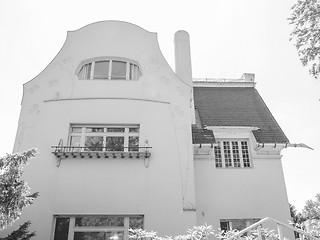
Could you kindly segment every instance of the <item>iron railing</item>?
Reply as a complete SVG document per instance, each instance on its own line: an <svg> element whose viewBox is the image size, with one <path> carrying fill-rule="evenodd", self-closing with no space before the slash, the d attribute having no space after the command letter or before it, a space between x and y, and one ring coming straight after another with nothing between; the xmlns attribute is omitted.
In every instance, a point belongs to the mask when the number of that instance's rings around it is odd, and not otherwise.
<svg viewBox="0 0 320 240"><path fill-rule="evenodd" d="M143 147L126 147L116 148L112 149L107 147L80 147L66 146L58 145L56 146L52 146L53 151L51 152L57 157L57 166L59 167L62 159L83 158L88 159L95 158L99 159L101 158L110 159L114 158L131 159L139 159L141 158L145 160L145 166L147 167L149 163L149 159L151 155L150 151L152 147L147 146Z"/></svg>

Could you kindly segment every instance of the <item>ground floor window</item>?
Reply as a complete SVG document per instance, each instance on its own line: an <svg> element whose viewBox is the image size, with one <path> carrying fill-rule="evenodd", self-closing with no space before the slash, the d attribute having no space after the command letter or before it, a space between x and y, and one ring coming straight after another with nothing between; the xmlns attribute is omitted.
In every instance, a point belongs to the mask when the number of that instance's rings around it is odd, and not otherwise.
<svg viewBox="0 0 320 240"><path fill-rule="evenodd" d="M244 229L259 221L261 219L255 218L251 218L253 219L221 219L220 222L220 226L221 230L227 231L232 230L239 230L239 231Z"/></svg>
<svg viewBox="0 0 320 240"><path fill-rule="evenodd" d="M136 229L140 228L143 229L144 225L144 216L142 215L122 216L124 215L91 215L69 216L64 216L55 216L54 240L128 240L128 228Z"/></svg>

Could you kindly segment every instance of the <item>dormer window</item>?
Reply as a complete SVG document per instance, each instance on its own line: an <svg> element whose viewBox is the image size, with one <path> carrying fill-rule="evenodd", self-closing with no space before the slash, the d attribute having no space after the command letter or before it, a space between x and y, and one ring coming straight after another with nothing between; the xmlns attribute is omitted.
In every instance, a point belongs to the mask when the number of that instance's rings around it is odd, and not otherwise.
<svg viewBox="0 0 320 240"><path fill-rule="evenodd" d="M92 79L115 80L138 80L141 75L139 64L135 61L121 58L96 58L88 60L82 62L78 68L77 72L76 72L80 80Z"/></svg>
<svg viewBox="0 0 320 240"><path fill-rule="evenodd" d="M250 159L248 141L244 140L229 140L227 141L218 141L216 146L214 148L215 164L216 168L251 168L252 166Z"/></svg>

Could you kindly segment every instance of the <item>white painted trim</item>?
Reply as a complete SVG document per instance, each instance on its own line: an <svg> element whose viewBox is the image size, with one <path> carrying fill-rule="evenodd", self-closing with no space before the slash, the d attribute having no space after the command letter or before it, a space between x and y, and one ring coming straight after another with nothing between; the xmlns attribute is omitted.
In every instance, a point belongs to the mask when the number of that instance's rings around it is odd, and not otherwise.
<svg viewBox="0 0 320 240"><path fill-rule="evenodd" d="M258 127L244 126L206 126L205 129L210 130L230 130L228 129L233 130L244 130L248 131L259 130L259 128Z"/></svg>
<svg viewBox="0 0 320 240"><path fill-rule="evenodd" d="M193 81L193 87L233 87L248 88L246 87L254 88L256 83L254 82L239 82L241 81L233 82L217 82L211 81L213 82L206 81L202 81L196 82L198 81Z"/></svg>
<svg viewBox="0 0 320 240"><path fill-rule="evenodd" d="M146 99L132 98L127 98L109 97L100 97L102 98L97 97L99 98L72 98L52 99L44 100L45 103L52 102L66 101L83 100L133 100L140 101L153 102L157 103L170 104L170 102L154 100L150 99Z"/></svg>

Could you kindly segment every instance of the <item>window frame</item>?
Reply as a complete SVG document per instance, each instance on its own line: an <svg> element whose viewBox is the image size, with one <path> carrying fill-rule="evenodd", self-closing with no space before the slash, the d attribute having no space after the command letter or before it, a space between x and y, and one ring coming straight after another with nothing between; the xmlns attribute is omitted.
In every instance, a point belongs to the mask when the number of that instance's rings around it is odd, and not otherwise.
<svg viewBox="0 0 320 240"><path fill-rule="evenodd" d="M84 60L79 64L75 72L75 73L78 77L79 80L124 80L137 81L142 75L141 65L136 61L131 59L119 57L110 56L108 56L103 57L97 57ZM113 61L118 62L125 62L126 64L126 71L125 78L112 78L112 69ZM94 74L96 61L97 62L101 62L102 61L109 61L108 73L106 77L107 78L95 78ZM80 72L85 65L88 65L86 64L91 64L89 76L89 78L83 78L85 79L80 78ZM132 73L131 65L136 66L138 70L138 73L136 77L133 77L137 74Z"/></svg>
<svg viewBox="0 0 320 240"><path fill-rule="evenodd" d="M220 219L220 229L222 229L221 224L222 222L226 222L229 228L230 229L226 229L228 230L226 231L235 230L233 227L233 222L238 221L245 221L245 226L246 224L245 228L246 228L257 222L261 220L260 218L243 218L239 219ZM238 230L240 231L244 229L244 228L242 229Z"/></svg>
<svg viewBox="0 0 320 240"><path fill-rule="evenodd" d="M213 147L214 162L216 169L248 169L253 168L252 157L250 151L250 143L249 139L219 139L216 141L217 145Z"/></svg>
<svg viewBox="0 0 320 240"><path fill-rule="evenodd" d="M141 217L143 218L142 229L144 229L145 221L145 217L143 214L123 215L107 215L97 214L91 215L54 215L53 234L52 239L55 240L56 228L57 219L60 218L67 218L69 219L68 228L68 235L67 239L69 240L73 240L74 238L75 233L80 232L106 232L104 233L111 232L123 232L123 240L129 240L130 217L131 218L137 217ZM123 226L76 226L76 218L83 217L89 217L87 216L109 217L122 217L124 218L124 222Z"/></svg>
<svg viewBox="0 0 320 240"><path fill-rule="evenodd" d="M139 151L140 141L140 124L124 125L102 124L96 124L98 125L90 124L70 124L69 130L68 145L71 149L72 148L76 149L77 147L86 147L86 137L103 137L103 144L101 152L106 151L120 151L115 149L111 150L107 150L107 137L123 137L123 150L119 150L123 152L135 151ZM80 137L80 146L72 146L72 137ZM130 137L138 137L138 146L130 146ZM86 130L90 128L102 128L104 132L87 132ZM107 130L113 128L120 128L118 129L124 128L124 132L111 132ZM80 128L82 132L73 132L73 128ZM131 131L129 130L137 127L138 131ZM86 150L81 148L81 151L86 151L90 152L90 150ZM135 148L133 151L130 147Z"/></svg>

